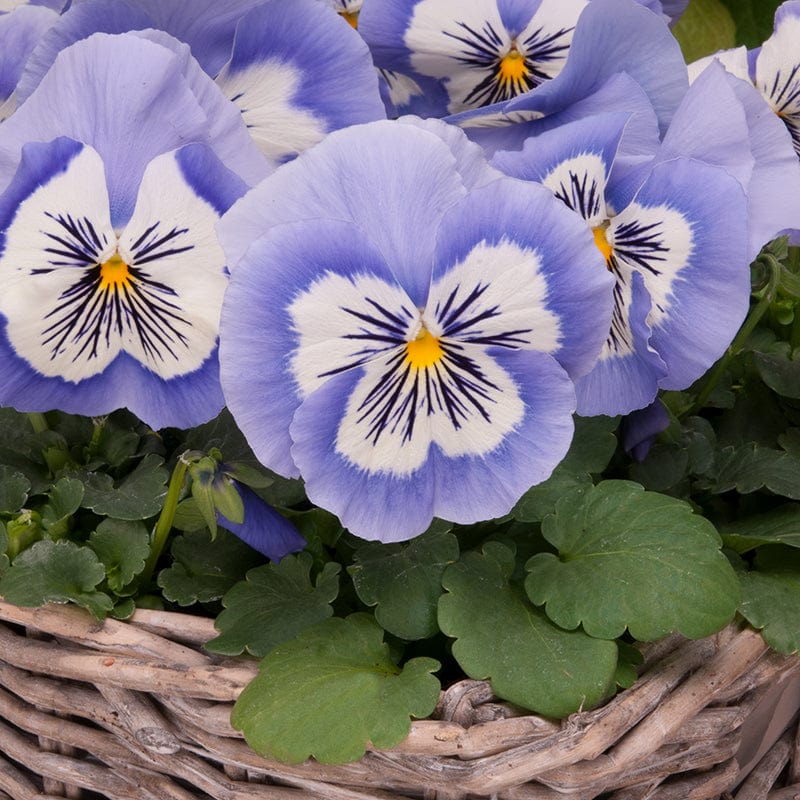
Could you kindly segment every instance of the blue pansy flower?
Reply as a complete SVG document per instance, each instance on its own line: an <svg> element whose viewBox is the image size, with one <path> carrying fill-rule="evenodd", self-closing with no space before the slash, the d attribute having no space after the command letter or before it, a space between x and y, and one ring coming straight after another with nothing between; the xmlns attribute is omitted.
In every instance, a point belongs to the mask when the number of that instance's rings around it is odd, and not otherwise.
<svg viewBox="0 0 800 800"><path fill-rule="evenodd" d="M585 226L540 186L498 176L459 130L436 121L407 120L356 126L337 133L282 167L229 210L218 229L233 272L223 308L220 359L226 403L262 463L283 475L303 477L311 501L336 513L355 535L385 541L405 540L424 531L435 516L466 523L506 514L528 486L545 479L567 451L573 431L574 379L590 369L609 321L611 280Z"/></svg>
<svg viewBox="0 0 800 800"><path fill-rule="evenodd" d="M125 406L153 427L191 427L216 415L223 405L218 375L217 342L220 308L229 275L214 228L222 213L248 188L240 174L266 174L270 168L248 136L240 117L179 43L156 31L153 36L97 34L63 51L30 98L3 124L0 140L0 297L0 403L28 411L59 410L97 416Z"/></svg>
<svg viewBox="0 0 800 800"><path fill-rule="evenodd" d="M458 3L451 0L371 0L363 7L359 21L359 29L369 45L377 66L417 79L432 79L438 82L442 101L441 114L454 113L504 101L523 93L558 74L565 63L576 21L589 0L477 0L471 3Z"/></svg>
<svg viewBox="0 0 800 800"><path fill-rule="evenodd" d="M530 140L520 152L497 153L492 162L508 174L541 182L586 221L615 281L612 320L597 365L577 382L578 412L584 415L628 413L651 404L660 388L685 389L724 352L744 318L749 303L749 248L746 197L742 183L726 169L675 153L642 166L614 171L616 151L627 121L624 115L610 114L579 120ZM752 167L744 116L731 120L725 145L738 155L742 172Z"/></svg>
<svg viewBox="0 0 800 800"><path fill-rule="evenodd" d="M497 150L519 150L527 139L574 120L610 112L622 112L632 115L619 149L619 158L641 161L650 159L688 88L687 68L677 42L662 19L633 0L592 0L578 20L567 60L560 74L537 87L506 102L452 116L448 120L464 128L473 140L480 143L489 154Z"/></svg>
<svg viewBox="0 0 800 800"><path fill-rule="evenodd" d="M33 53L16 93L21 101L32 91L63 48L95 32L117 33L152 28L162 30L189 45L193 56L240 111L250 133L264 155L275 161L287 160L324 137L329 131L386 116L369 50L359 35L340 20L332 9L314 0L240 0L224 4L193 0L80 0L49 30Z"/></svg>

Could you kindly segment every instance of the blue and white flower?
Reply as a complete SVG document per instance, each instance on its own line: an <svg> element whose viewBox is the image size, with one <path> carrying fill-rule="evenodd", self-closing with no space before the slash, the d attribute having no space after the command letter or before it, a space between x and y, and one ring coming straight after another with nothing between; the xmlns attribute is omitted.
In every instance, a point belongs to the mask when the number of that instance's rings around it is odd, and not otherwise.
<svg viewBox="0 0 800 800"><path fill-rule="evenodd" d="M220 236L233 270L223 309L220 352L223 386L228 406L261 462L284 476L303 476L310 500L334 512L358 536L386 541L405 540L424 531L436 515L464 523L504 515L529 486L546 478L565 453L572 436L573 380L590 369L609 323L611 281L587 229L541 187L497 176L459 130L441 123L407 120L359 126L335 134L277 171L233 207L220 223Z"/></svg>
<svg viewBox="0 0 800 800"><path fill-rule="evenodd" d="M371 0L362 11L358 27L369 45L377 66L415 78L419 76L435 79L443 87L446 97L442 113L455 113L504 101L523 93L558 74L565 62L578 16L587 4L587 0L528 0L524 3L505 0L480 0L469 4L440 0Z"/></svg>
<svg viewBox="0 0 800 800"><path fill-rule="evenodd" d="M612 320L597 365L577 382L578 412L584 415L628 413L651 404L659 388L682 389L690 385L724 352L745 317L749 299L747 200L742 183L725 169L675 153L638 168L614 171L616 151L627 121L624 115L614 114L580 120L530 140L520 152L498 153L492 162L508 174L541 182L586 221L615 281ZM729 131L743 171L752 165L743 114L737 129Z"/></svg>
<svg viewBox="0 0 800 800"><path fill-rule="evenodd" d="M59 410L97 416L125 406L155 428L167 426L190 427L217 415L223 404L218 375L217 344L220 309L228 277L225 260L213 228L224 211L248 188L242 174L266 175L270 168L248 136L239 116L198 66L185 59L185 47L164 36L97 34L63 51L28 100L4 123L0 147L0 282L0 403L29 411ZM220 101L213 101L205 90L209 85Z"/></svg>

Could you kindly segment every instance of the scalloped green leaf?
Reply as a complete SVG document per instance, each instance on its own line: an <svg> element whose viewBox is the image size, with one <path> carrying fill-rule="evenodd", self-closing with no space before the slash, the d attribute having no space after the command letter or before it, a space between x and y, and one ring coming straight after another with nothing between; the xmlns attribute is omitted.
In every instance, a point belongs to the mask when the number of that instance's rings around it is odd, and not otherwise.
<svg viewBox="0 0 800 800"><path fill-rule="evenodd" d="M107 518L100 522L96 531L91 534L89 544L106 568L108 587L118 594L143 570L150 551L150 537L146 527L141 521L130 521Z"/></svg>
<svg viewBox="0 0 800 800"><path fill-rule="evenodd" d="M719 451L716 466L716 475L708 486L714 493L721 494L735 489L742 494L747 494L767 488L772 493L800 501L800 456L785 451L759 445L750 442L738 447L726 447Z"/></svg>
<svg viewBox="0 0 800 800"><path fill-rule="evenodd" d="M766 545L757 552L753 571L740 573L743 596L740 613L753 627L761 630L764 640L777 651L787 654L800 651L800 551L780 545Z"/></svg>
<svg viewBox="0 0 800 800"><path fill-rule="evenodd" d="M628 629L633 637L643 642L656 639L676 630L693 639L713 634L733 618L740 599L738 582L732 567L720 550L721 540L713 525L704 517L694 514L688 503L647 490L630 481L605 481L578 497L564 497L543 524L542 533L559 553L534 555L527 563L526 592L535 605L544 605L547 614L556 624L571 630L581 625L592 637L615 638Z"/></svg>
<svg viewBox="0 0 800 800"><path fill-rule="evenodd" d="M452 647L453 655L467 675L475 679L489 679L497 696L547 716L564 717L581 708L590 708L605 698L614 685L618 653L616 643L589 637L583 631L566 631L553 624L542 611L531 604L521 588L509 581L516 565L513 552L503 544L492 542L485 545L482 553L468 552L446 570L442 582L447 592L439 600L439 623L443 632L456 640Z"/></svg>
<svg viewBox="0 0 800 800"><path fill-rule="evenodd" d="M48 603L75 603L86 608L97 618L104 618L113 607L111 597L95 589L105 577L105 568L92 550L69 541L42 540L35 543L16 558L0 580L0 593L7 601L20 606L38 606Z"/></svg>
<svg viewBox="0 0 800 800"><path fill-rule="evenodd" d="M736 520L721 527L720 531L724 544L739 553L744 553L760 545L781 543L793 547L800 548L800 504L788 503L770 511Z"/></svg>
<svg viewBox="0 0 800 800"><path fill-rule="evenodd" d="M243 579L247 571L263 563L263 557L258 553L225 529L219 528L216 536L213 540L207 530L188 532L175 538L170 549L174 560L171 566L158 573L157 584L162 588L165 598L182 606L187 606L199 602L209 602L220 599L238 581Z"/></svg>
<svg viewBox="0 0 800 800"><path fill-rule="evenodd" d="M80 508L84 493L84 486L82 482L74 478L62 477L53 486L48 495L48 500L40 510L43 527L47 530L50 536L54 538L65 535L69 531L70 517Z"/></svg>
<svg viewBox="0 0 800 800"><path fill-rule="evenodd" d="M26 502L31 488L31 483L25 475L8 466L0 465L0 514L16 514L22 509Z"/></svg>
<svg viewBox="0 0 800 800"><path fill-rule="evenodd" d="M369 543L359 548L353 556L353 565L348 569L359 598L368 606L375 606L375 618L383 628L394 635L409 641L428 638L439 631L437 619L437 602L442 593L441 577L446 567L458 559L459 547L457 538L449 532L434 530L403 544L389 544Z"/></svg>
<svg viewBox="0 0 800 800"><path fill-rule="evenodd" d="M311 579L312 555L302 552L296 555L288 555L277 563L272 563L250 570L244 580L234 585L221 600L225 609L216 617L215 626L221 633L205 645L210 651L228 655L237 655L246 650L253 655L264 656L276 646L295 637L303 630L331 616L333 612L331 604L338 596L340 564L330 562L326 564L314 583Z"/></svg>
<svg viewBox="0 0 800 800"><path fill-rule="evenodd" d="M754 352L753 356L755 365L764 382L774 391L781 396L794 399L800 398L800 359L796 354L769 352L771 353Z"/></svg>
<svg viewBox="0 0 800 800"><path fill-rule="evenodd" d="M76 476L83 479L85 486L83 506L90 509L100 516L106 516L126 520L143 520L155 515L160 511L166 495L169 473L163 465L163 460L159 455L150 453L146 455L132 472L128 475L116 486L109 475L98 473L90 473Z"/></svg>
<svg viewBox="0 0 800 800"><path fill-rule="evenodd" d="M402 741L409 733L411 717L425 718L433 711L439 696L440 684L432 674L440 667L439 662L429 658L413 658L401 667L391 658L389 648L383 641L383 631L370 615L354 614L347 618L332 618L304 631L295 639L279 645L262 662L258 676L245 688L235 704L231 718L233 726L242 731L249 745L260 754L290 763L299 763L311 757L322 763L343 763L359 759L370 745L376 748L390 748Z"/></svg>

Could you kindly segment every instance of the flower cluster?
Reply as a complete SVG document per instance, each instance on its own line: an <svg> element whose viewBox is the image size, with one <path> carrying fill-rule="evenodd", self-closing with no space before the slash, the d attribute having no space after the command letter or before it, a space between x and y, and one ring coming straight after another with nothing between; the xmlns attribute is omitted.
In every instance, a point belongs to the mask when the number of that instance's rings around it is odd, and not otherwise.
<svg viewBox="0 0 800 800"><path fill-rule="evenodd" d="M505 515L529 487L546 479L565 456L573 435L573 415L624 415L650 408L662 389L686 389L722 355L746 317L750 292L749 264L768 240L800 228L800 1L788 0L778 11L774 36L756 53L732 52L688 68L669 27L687 3L625 0L335 0L76 0L19 4L0 18L4 50L0 78L0 406L99 415L126 407L153 428L196 426L228 407L262 464L283 476L303 478L309 500L335 513L356 536L388 542L406 540L425 531L435 516L465 524ZM301 544L290 530L260 549L275 559ZM247 494L244 511L258 519L258 497Z"/></svg>

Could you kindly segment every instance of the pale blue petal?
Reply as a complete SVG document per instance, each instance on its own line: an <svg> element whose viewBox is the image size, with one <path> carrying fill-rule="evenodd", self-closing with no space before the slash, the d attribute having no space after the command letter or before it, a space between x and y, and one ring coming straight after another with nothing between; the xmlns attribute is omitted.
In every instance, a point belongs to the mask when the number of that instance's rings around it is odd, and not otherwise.
<svg viewBox="0 0 800 800"><path fill-rule="evenodd" d="M577 412L583 416L626 414L650 404L657 394L659 381L665 374L666 368L659 356L648 344L651 332L646 320L650 309L650 301L640 274L634 272L631 277L631 296L630 305L620 310L629 324L629 346L618 350L611 346L607 346L604 353L591 371L576 382Z"/></svg>
<svg viewBox="0 0 800 800"><path fill-rule="evenodd" d="M506 111L538 111L547 115L561 110L594 92L615 73L625 72L639 84L648 96L658 117L660 128L664 131L688 86L686 66L678 44L663 21L633 0L593 0L578 20L566 65L558 75L535 89L508 102Z"/></svg>
<svg viewBox="0 0 800 800"><path fill-rule="evenodd" d="M88 0L78 5L74 5L62 15L42 38L33 52L19 83L18 97L21 102L30 95L63 49L95 33L107 33L111 34L153 27L153 21L145 14L135 10L122 0Z"/></svg>
<svg viewBox="0 0 800 800"><path fill-rule="evenodd" d="M738 181L721 169L687 159L676 159L656 166L636 197L636 202L645 209L667 207L682 217L691 227L692 247L679 269L657 265L661 273L645 275L654 306L651 343L667 365L668 373L659 384L665 389L684 389L697 379L722 355L741 325L749 307L750 285L747 227L734 221L746 219L746 196ZM666 224L664 233L666 245L671 246L671 227Z"/></svg>
<svg viewBox="0 0 800 800"><path fill-rule="evenodd" d="M748 187L753 172L754 160L751 150L747 119L741 103L737 98L727 72L721 64L713 62L696 79L684 97L665 135L657 158L659 162L678 157L685 157L722 167L735 176L743 187Z"/></svg>
<svg viewBox="0 0 800 800"><path fill-rule="evenodd" d="M602 159L606 181L610 173L625 129L631 118L627 113L606 113L567 123L526 140L521 151L502 151L495 154L490 163L508 175L526 180L542 182L562 162L587 154L593 154Z"/></svg>
<svg viewBox="0 0 800 800"><path fill-rule="evenodd" d="M204 106L194 89L196 84L211 80L205 77L196 82L186 79L187 59L169 48L135 34L112 35L96 34L61 52L37 89L3 126L4 135L0 144L0 190L6 186L15 169L21 147L30 140L47 140L60 136L66 136L89 144L100 153L105 163L114 224L119 227L130 218L144 168L157 155L180 146L187 141L208 142L225 160L233 152L233 168L253 163L264 165L264 173L270 169L250 140L231 105L231 116L210 121L209 113L215 109L203 94ZM228 136L228 126L235 125L242 137ZM211 82L211 90L228 105ZM203 72L195 65L195 77ZM224 128L213 138L218 126Z"/></svg>
<svg viewBox="0 0 800 800"><path fill-rule="evenodd" d="M751 85L728 75L728 80L745 112L749 126L751 151L755 160L754 170L747 188L748 202L749 260L754 259L764 244L788 228L797 228L800 217L800 163L790 135L786 127L776 115L765 110L765 104L759 93Z"/></svg>
<svg viewBox="0 0 800 800"><path fill-rule="evenodd" d="M334 11L316 0L296 0L290 4L277 0L268 0L244 15L238 25L231 58L217 77L218 86L240 107L251 134L261 145L262 152L274 160L286 160L319 141L329 132L346 126L386 118L378 86L378 77L368 49L358 33L348 25L342 25Z"/></svg>
<svg viewBox="0 0 800 800"><path fill-rule="evenodd" d="M491 107L448 117L449 122L462 126L472 140L480 144L488 155L501 150L519 150L527 140L575 121L608 113L619 113L629 115L630 119L621 141L617 158L619 167L651 159L660 144L658 124L652 105L643 90L634 80L622 72L612 76L591 94L577 100L566 108L539 119L518 122L516 113L508 114L505 123L498 119L491 125L483 126L482 116L495 114L497 107Z"/></svg>
<svg viewBox="0 0 800 800"><path fill-rule="evenodd" d="M150 26L163 30L190 46L193 55L213 78L229 57L237 23L246 12L264 0L225 0L224 4L216 0L125 0L126 5L148 16L152 22ZM72 7L81 5L94 0L73 0Z"/></svg>
<svg viewBox="0 0 800 800"><path fill-rule="evenodd" d="M26 5L15 8L11 13L0 16L0 101L7 99L15 90L21 77L28 58L45 33L59 18L57 14L49 9L37 6ZM20 95L17 91L17 98L20 99Z"/></svg>
<svg viewBox="0 0 800 800"><path fill-rule="evenodd" d="M465 195L467 188L452 150L442 139L425 129L392 121L381 121L332 132L318 145L283 166L233 206L220 225L219 234L232 271L250 243L270 227L281 222L301 219L330 218L352 221L365 231L417 305L424 303L433 262L435 234L442 216L447 209ZM473 156L469 153L468 171L474 175Z"/></svg>

